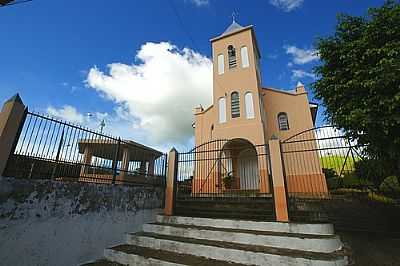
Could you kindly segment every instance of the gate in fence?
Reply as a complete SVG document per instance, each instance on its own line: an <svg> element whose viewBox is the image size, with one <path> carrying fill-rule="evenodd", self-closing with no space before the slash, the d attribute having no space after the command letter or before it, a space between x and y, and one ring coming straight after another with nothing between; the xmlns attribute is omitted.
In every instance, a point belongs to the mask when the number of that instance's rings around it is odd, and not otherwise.
<svg viewBox="0 0 400 266"><path fill-rule="evenodd" d="M163 186L165 182L166 168L166 154L151 148L132 141L105 135L74 124L61 121L42 115L26 111L25 116L21 123L19 136L17 136L13 151L8 160L4 175L19 178L67 180L114 184L134 184Z"/></svg>
<svg viewBox="0 0 400 266"><path fill-rule="evenodd" d="M178 162L176 184L176 206L178 214L205 216L260 218L265 219L273 217L273 202L271 190L271 181L268 145L254 145L243 139L234 139L232 140L214 140L196 147L188 152L178 153Z"/></svg>

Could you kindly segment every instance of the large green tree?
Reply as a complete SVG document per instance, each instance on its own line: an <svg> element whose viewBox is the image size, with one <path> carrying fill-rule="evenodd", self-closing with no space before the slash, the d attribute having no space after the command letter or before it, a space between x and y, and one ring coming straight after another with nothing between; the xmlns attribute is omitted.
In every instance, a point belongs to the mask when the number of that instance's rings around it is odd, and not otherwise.
<svg viewBox="0 0 400 266"><path fill-rule="evenodd" d="M333 36L318 39L316 46L319 52L321 64L314 69L317 79L313 85L313 89L317 99L321 100L325 105L327 118L329 122L345 130L347 134L356 139L362 144L368 144L368 153L372 156L392 163L395 172L400 173L400 5L398 1L387 1L382 7L369 9L367 16L359 17L344 15L339 15L336 30Z"/></svg>

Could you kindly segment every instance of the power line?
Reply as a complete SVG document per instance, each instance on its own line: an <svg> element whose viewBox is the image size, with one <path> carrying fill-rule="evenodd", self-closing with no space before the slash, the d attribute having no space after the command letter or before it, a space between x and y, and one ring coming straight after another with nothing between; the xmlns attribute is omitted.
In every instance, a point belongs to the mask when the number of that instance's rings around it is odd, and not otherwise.
<svg viewBox="0 0 400 266"><path fill-rule="evenodd" d="M182 20L181 16L180 16L178 11L176 7L173 2L173 0L169 0L168 3L169 1L170 6L174 13L177 18L178 21L181 27L184 32L188 37L192 44L195 49L196 47L196 50L199 50L191 35L185 26L185 25Z"/></svg>

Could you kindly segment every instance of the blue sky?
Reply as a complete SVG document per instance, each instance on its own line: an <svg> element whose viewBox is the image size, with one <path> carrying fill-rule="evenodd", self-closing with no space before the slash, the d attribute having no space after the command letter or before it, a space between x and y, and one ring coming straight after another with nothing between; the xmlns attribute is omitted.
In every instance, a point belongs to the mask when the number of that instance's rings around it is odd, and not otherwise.
<svg viewBox="0 0 400 266"><path fill-rule="evenodd" d="M0 8L0 101L3 102L18 91L30 109L97 128L100 119L106 118L106 132L117 134L155 146L168 146L175 143L185 144L190 139L191 129L192 105L209 103L211 75L209 71L211 52L209 39L222 33L231 22L232 11L238 12L237 21L242 25L254 24L262 56L263 84L267 86L291 90L299 79L306 85L313 81L311 71L319 59L312 57L313 45L317 37L332 34L336 23L336 15L341 12L353 15L363 15L369 7L382 5L383 1L373 0L354 1L342 0L328 1L306 0L255 0L251 1L235 0L160 0L132 1L125 0L111 1L100 0L72 1L33 0L29 3ZM175 113L166 118L163 110L170 104L175 105ZM151 97L157 90L164 91L162 100ZM143 77L152 75L157 71L154 81ZM183 90L187 90L179 100L171 99L181 94ZM150 129L158 124L160 133ZM318 123L323 123L321 114Z"/></svg>

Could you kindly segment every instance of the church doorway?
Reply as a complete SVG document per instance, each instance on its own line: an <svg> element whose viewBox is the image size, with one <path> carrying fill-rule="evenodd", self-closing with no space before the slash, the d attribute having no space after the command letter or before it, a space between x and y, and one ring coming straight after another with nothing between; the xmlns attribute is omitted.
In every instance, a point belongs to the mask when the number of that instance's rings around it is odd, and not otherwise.
<svg viewBox="0 0 400 266"><path fill-rule="evenodd" d="M255 190L259 189L259 175L257 158L257 154L254 147L249 147L239 153L238 160L238 171L240 182L240 188L247 190Z"/></svg>
<svg viewBox="0 0 400 266"><path fill-rule="evenodd" d="M232 177L232 184L229 189L231 189L243 191L248 190L259 190L259 180L258 159L257 152L253 144L248 141L244 139L234 139L229 141L224 145L223 152L226 158L225 163L229 172Z"/></svg>

